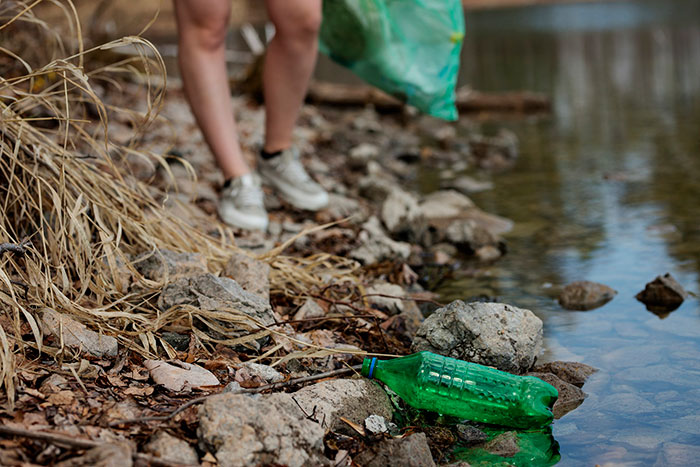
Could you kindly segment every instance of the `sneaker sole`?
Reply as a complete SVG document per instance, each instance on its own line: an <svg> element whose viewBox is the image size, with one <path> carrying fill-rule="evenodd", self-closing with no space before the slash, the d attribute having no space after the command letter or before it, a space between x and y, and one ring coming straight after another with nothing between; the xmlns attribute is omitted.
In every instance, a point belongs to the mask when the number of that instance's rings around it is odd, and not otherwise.
<svg viewBox="0 0 700 467"><path fill-rule="evenodd" d="M227 213L220 209L218 209L219 216L223 222L230 226L247 230L260 230L265 231L268 226L268 219L255 216L248 216L241 212Z"/></svg>

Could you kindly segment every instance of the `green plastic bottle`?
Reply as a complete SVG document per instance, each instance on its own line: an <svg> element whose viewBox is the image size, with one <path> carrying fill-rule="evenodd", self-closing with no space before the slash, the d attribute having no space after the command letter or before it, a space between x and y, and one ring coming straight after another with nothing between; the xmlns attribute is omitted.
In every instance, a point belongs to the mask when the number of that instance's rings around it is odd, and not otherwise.
<svg viewBox="0 0 700 467"><path fill-rule="evenodd" d="M514 375L488 367L423 351L409 356L383 361L372 358L365 358L362 368L362 375L380 380L400 396L405 402L414 407L474 421L519 428L537 428L551 424L553 417L551 409L558 396L557 390L549 384L535 377Z"/></svg>

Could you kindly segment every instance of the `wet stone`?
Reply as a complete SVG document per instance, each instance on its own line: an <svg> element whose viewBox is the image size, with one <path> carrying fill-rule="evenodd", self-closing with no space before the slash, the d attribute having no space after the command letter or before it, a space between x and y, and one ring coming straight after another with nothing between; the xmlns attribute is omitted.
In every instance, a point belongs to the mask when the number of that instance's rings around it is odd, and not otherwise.
<svg viewBox="0 0 700 467"><path fill-rule="evenodd" d="M672 442L668 442L663 444L662 450L659 453L656 461L654 467L686 466L697 465L698 459L700 459L700 446L696 445L683 444Z"/></svg>
<svg viewBox="0 0 700 467"><path fill-rule="evenodd" d="M497 436L490 441L484 444L483 448L492 454L504 457L514 457L520 450L518 443L517 433L513 431L508 431Z"/></svg>
<svg viewBox="0 0 700 467"><path fill-rule="evenodd" d="M659 276L651 282L646 285L645 289L636 295L637 300L645 304L649 311L658 312L672 311L679 307L687 297L687 293L684 289L669 272L664 275Z"/></svg>
<svg viewBox="0 0 700 467"><path fill-rule="evenodd" d="M489 437L482 431L474 426L462 424L458 424L455 428L458 437L461 444L469 446L469 445L481 443L485 442Z"/></svg>
<svg viewBox="0 0 700 467"><path fill-rule="evenodd" d="M581 405L587 396L580 388L561 379L557 376L551 373L545 373L531 372L526 375L537 377L550 384L556 388L558 392L558 398L552 409L553 414L555 419L559 419L569 412Z"/></svg>
<svg viewBox="0 0 700 467"><path fill-rule="evenodd" d="M533 367L533 372L546 373L551 373L563 380L578 387L581 388L589 377L598 370L590 365L576 362L555 361Z"/></svg>
<svg viewBox="0 0 700 467"><path fill-rule="evenodd" d="M613 394L604 398L597 408L603 411L615 414L634 415L652 412L655 410L655 406L645 398L633 393L620 393L616 394Z"/></svg>
<svg viewBox="0 0 700 467"><path fill-rule="evenodd" d="M603 284L589 281L577 281L565 286L559 297L559 302L562 307L569 310L579 310L583 311L590 310L600 307L612 300L617 293L615 290Z"/></svg>

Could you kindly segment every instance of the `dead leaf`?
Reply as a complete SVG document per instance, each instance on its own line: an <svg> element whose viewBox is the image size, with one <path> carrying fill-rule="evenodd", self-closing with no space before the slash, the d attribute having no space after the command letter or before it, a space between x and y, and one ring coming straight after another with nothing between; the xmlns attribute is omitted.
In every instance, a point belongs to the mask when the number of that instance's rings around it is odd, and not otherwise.
<svg viewBox="0 0 700 467"><path fill-rule="evenodd" d="M112 386L119 387L126 387L127 383L118 375L107 374L106 377L109 382Z"/></svg>
<svg viewBox="0 0 700 467"><path fill-rule="evenodd" d="M340 421L341 420L347 424L354 430L362 436L365 436L365 431L363 426L355 423L343 417L340 417Z"/></svg>
<svg viewBox="0 0 700 467"><path fill-rule="evenodd" d="M73 391L67 390L63 390L56 393L49 395L47 402L52 405L68 405L72 403L75 399L75 395Z"/></svg>
<svg viewBox="0 0 700 467"><path fill-rule="evenodd" d="M154 388L151 386L141 387L131 386L123 391L124 395L141 396L146 396L150 395L154 392Z"/></svg>

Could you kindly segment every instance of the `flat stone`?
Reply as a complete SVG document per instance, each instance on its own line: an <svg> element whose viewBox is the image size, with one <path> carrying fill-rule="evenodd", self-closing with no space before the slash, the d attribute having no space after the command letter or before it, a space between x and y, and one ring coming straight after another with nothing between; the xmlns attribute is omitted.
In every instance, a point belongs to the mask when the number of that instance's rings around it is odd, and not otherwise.
<svg viewBox="0 0 700 467"><path fill-rule="evenodd" d="M97 357L113 357L117 355L118 351L118 343L115 337L100 334L88 329L85 325L75 320L66 314L60 313L53 310L47 310L43 312L41 319L41 325L44 333L54 336L57 342L62 342L66 347L86 352Z"/></svg>
<svg viewBox="0 0 700 467"><path fill-rule="evenodd" d="M199 465L199 458L194 448L187 442L181 439L175 437L164 431L160 431L156 433L145 447L145 451L157 457L163 458L175 462L188 465Z"/></svg>
<svg viewBox="0 0 700 467"><path fill-rule="evenodd" d="M158 281L164 281L166 278L170 281L180 276L198 274L207 272L207 266L206 261L202 255L197 253L178 253L165 249L161 249L145 253L135 258L134 265L139 273L149 280Z"/></svg>
<svg viewBox="0 0 700 467"><path fill-rule="evenodd" d="M366 467L428 467L435 466L427 441L425 433L414 433L412 435L396 439L387 439L373 445L368 446L353 458L354 463Z"/></svg>
<svg viewBox="0 0 700 467"><path fill-rule="evenodd" d="M282 374L270 366L251 362L244 362L236 372L235 380L245 387L250 387L243 384L245 382L255 382L254 386L279 382L286 378Z"/></svg>
<svg viewBox="0 0 700 467"><path fill-rule="evenodd" d="M220 384L219 380L209 371L199 366L183 362L173 362L173 364L154 360L145 360L144 365L148 370L154 382L163 386L172 391L178 392L188 388L197 388L207 386L215 386Z"/></svg>
<svg viewBox="0 0 700 467"><path fill-rule="evenodd" d="M270 266L266 263L258 260L241 252L234 252L223 269L223 275L234 280L246 291L260 296L264 301L269 302L270 287L269 282Z"/></svg>
<svg viewBox="0 0 700 467"><path fill-rule="evenodd" d="M432 193L426 196L420 206L424 216L427 220L446 218L450 218L458 216L468 209L475 208L475 204L466 196L453 190L440 190Z"/></svg>
<svg viewBox="0 0 700 467"><path fill-rule="evenodd" d="M467 195L493 189L494 185L491 181L481 181L468 176L460 176L444 184L446 188L450 188Z"/></svg>
<svg viewBox="0 0 700 467"><path fill-rule="evenodd" d="M364 427L366 431L370 433L375 435L388 432L388 429L385 418L381 416L373 414L367 417L364 422Z"/></svg>
<svg viewBox="0 0 700 467"><path fill-rule="evenodd" d="M535 366L532 371L542 373L552 373L564 381L578 387L582 387L588 378L599 370L589 365L576 362L555 361Z"/></svg>
<svg viewBox="0 0 700 467"><path fill-rule="evenodd" d="M602 306L612 300L617 293L615 290L603 284L589 281L576 281L564 287L559 297L559 302L562 307L571 310L591 310Z"/></svg>
<svg viewBox="0 0 700 467"><path fill-rule="evenodd" d="M553 414L555 419L559 419L569 412L581 405L587 396L580 388L561 379L557 376L551 373L528 372L527 375L536 377L550 384L556 388L558 392L558 397L552 409Z"/></svg>
<svg viewBox="0 0 700 467"><path fill-rule="evenodd" d="M457 300L444 307L437 310L425 320L418 330L412 346L414 352L425 350L455 358L495 367L504 371L519 373L529 370L540 352L542 343L542 321L530 311L505 304L495 303L467 303Z"/></svg>
<svg viewBox="0 0 700 467"><path fill-rule="evenodd" d="M637 294L635 298L645 304L647 308L651 311L661 312L674 310L679 307L686 298L688 294L669 272L664 275L659 276L649 283L647 283L645 289Z"/></svg>
<svg viewBox="0 0 700 467"><path fill-rule="evenodd" d="M195 276L183 277L165 286L162 291L158 301L159 308L164 311L178 305L191 305L204 310L216 311L227 310L234 310L248 316L265 325L272 325L275 321L274 316L269 303L258 295L246 291L235 281L226 277L218 277L208 273ZM248 330L231 325L233 331L247 332Z"/></svg>

